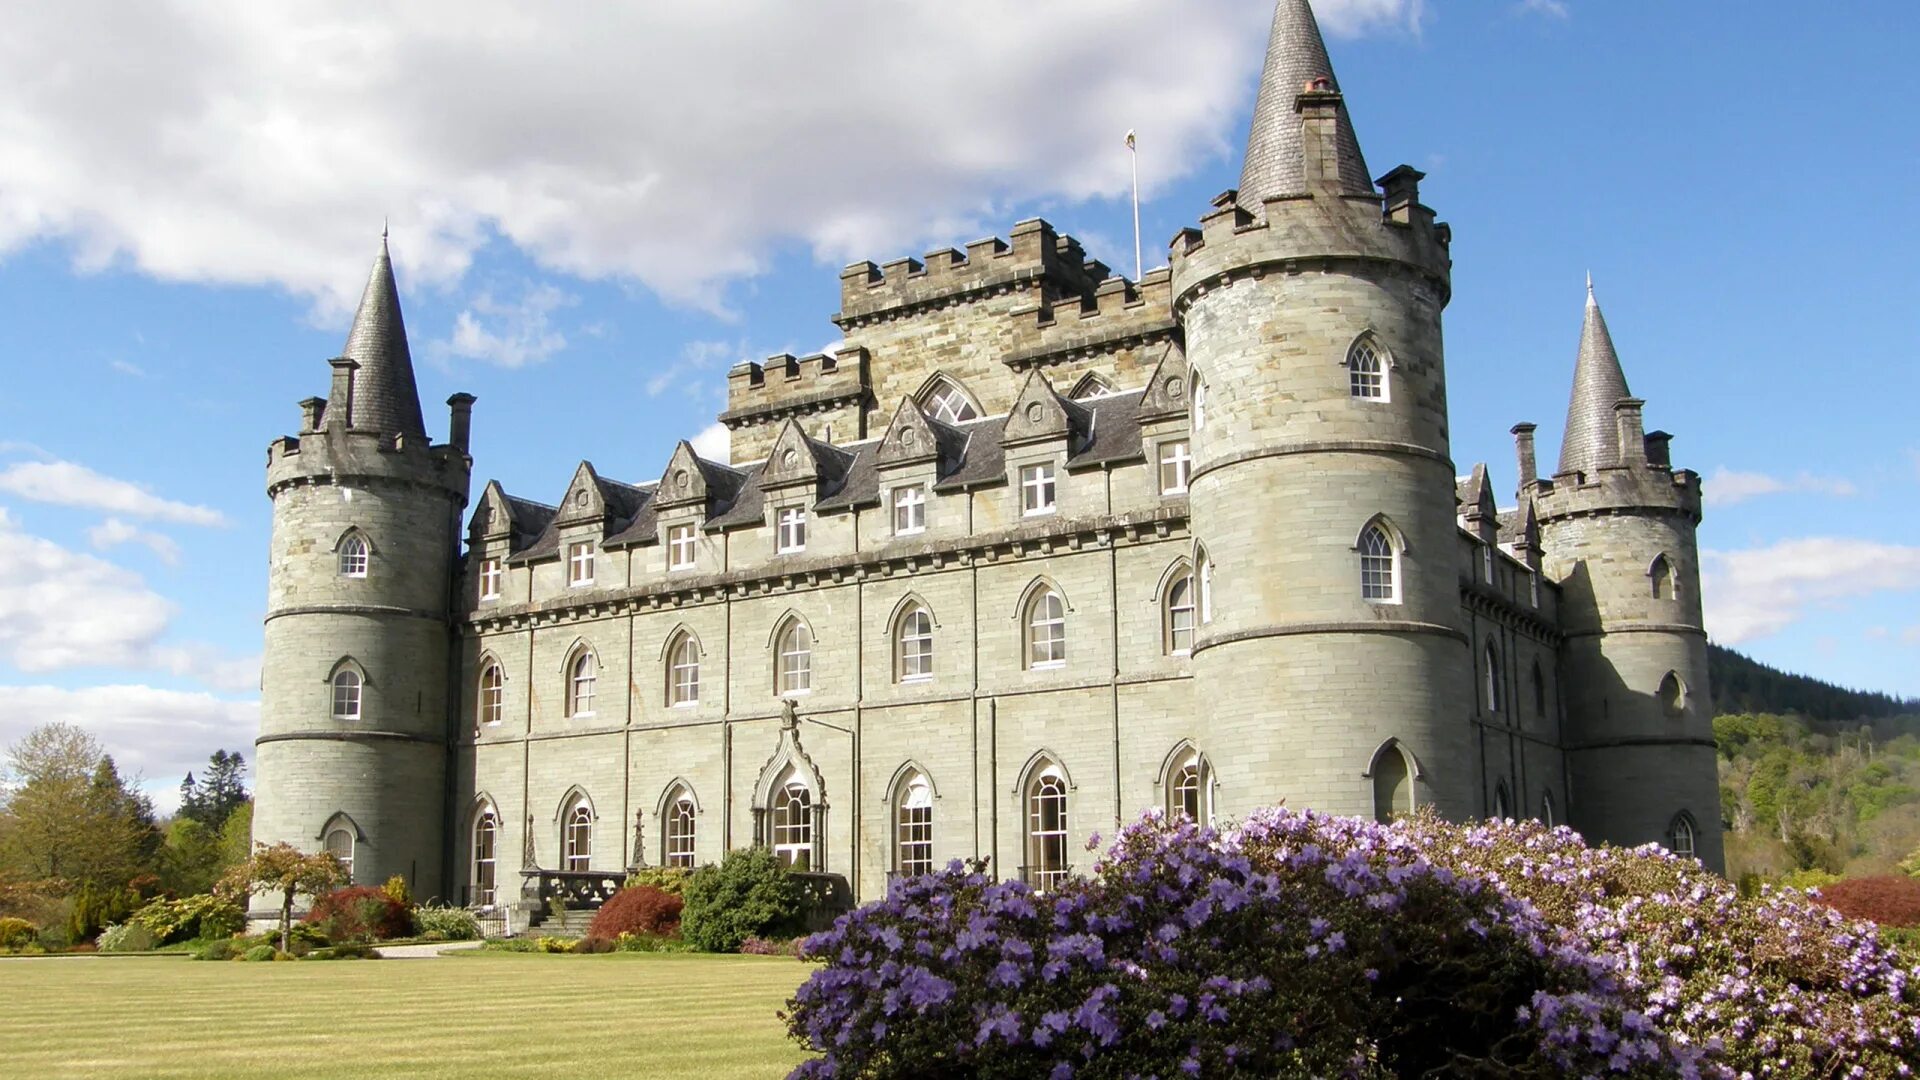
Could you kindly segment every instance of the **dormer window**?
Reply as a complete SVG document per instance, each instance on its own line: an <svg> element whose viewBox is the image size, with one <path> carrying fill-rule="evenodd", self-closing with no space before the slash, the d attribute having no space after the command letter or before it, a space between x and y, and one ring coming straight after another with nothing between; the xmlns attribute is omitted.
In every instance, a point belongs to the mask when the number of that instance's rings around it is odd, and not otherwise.
<svg viewBox="0 0 1920 1080"><path fill-rule="evenodd" d="M1053 466L1048 463L1023 467L1020 474L1021 478L1022 504L1023 515L1029 516L1054 513L1056 506L1056 484Z"/></svg>
<svg viewBox="0 0 1920 1080"><path fill-rule="evenodd" d="M482 561L480 571L480 584L479 599L484 600L495 600L500 597L503 574L501 560L497 558L487 558Z"/></svg>
<svg viewBox="0 0 1920 1080"><path fill-rule="evenodd" d="M965 390L944 376L937 378L922 396L922 406L933 418L951 424L963 423L977 419L980 415L979 409Z"/></svg>
<svg viewBox="0 0 1920 1080"><path fill-rule="evenodd" d="M695 527L691 524L683 524L669 527L668 534L669 570L692 569L695 564Z"/></svg>
<svg viewBox="0 0 1920 1080"><path fill-rule="evenodd" d="M338 568L341 576L357 578L364 578L368 576L369 564L369 546L363 537L356 534L348 536L341 544L338 553Z"/></svg>
<svg viewBox="0 0 1920 1080"><path fill-rule="evenodd" d="M806 509L799 507L791 507L780 510L777 521L777 552L781 554L801 552L805 550L807 539L807 520Z"/></svg>
<svg viewBox="0 0 1920 1080"><path fill-rule="evenodd" d="M1187 493L1190 478L1192 461L1188 440L1182 439L1161 444L1159 448L1159 476L1161 493L1167 495Z"/></svg>
<svg viewBox="0 0 1920 1080"><path fill-rule="evenodd" d="M595 545L589 541L570 544L568 548L568 582L570 587L580 587L593 585L595 578Z"/></svg>
<svg viewBox="0 0 1920 1080"><path fill-rule="evenodd" d="M926 493L921 485L910 485L894 489L893 497L893 515L894 532L896 536L916 534L925 531Z"/></svg>

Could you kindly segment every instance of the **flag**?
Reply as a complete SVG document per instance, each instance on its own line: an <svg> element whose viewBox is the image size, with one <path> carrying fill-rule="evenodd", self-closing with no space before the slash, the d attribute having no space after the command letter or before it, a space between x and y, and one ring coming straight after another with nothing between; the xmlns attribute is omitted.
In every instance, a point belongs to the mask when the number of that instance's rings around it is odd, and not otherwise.
<svg viewBox="0 0 1920 1080"><path fill-rule="evenodd" d="M1135 132L1131 129L1126 133L1125 140L1125 145L1130 150L1136 150L1136 143Z"/></svg>

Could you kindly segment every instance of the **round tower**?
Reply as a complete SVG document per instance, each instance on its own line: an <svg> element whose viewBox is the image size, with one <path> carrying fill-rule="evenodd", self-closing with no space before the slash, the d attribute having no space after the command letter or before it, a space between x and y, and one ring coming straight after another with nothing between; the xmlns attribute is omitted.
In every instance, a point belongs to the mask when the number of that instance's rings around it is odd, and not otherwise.
<svg viewBox="0 0 1920 1080"><path fill-rule="evenodd" d="M1193 373L1191 522L1207 594L1193 661L1196 700L1206 702L1208 751L1218 763L1222 813L1275 803L1374 817L1429 804L1455 818L1475 812L1470 723L1474 703L1459 589L1459 543L1447 422L1441 314L1450 296L1449 233L1418 200L1420 173L1402 165L1380 180L1375 192L1307 0L1279 0L1240 187L1172 245L1173 292Z"/></svg>
<svg viewBox="0 0 1920 1080"><path fill-rule="evenodd" d="M1697 855L1710 869L1723 869L1724 858L1696 531L1703 512L1698 474L1671 468L1668 434L1643 432L1643 402L1631 396L1613 342L1590 286L1559 468L1552 480L1531 482L1526 491L1538 516L1545 574L1562 585L1563 677L1571 822L1592 840L1631 845L1655 842Z"/></svg>
<svg viewBox="0 0 1920 1080"><path fill-rule="evenodd" d="M399 874L422 896L441 894L449 727L450 587L453 580L459 515L467 500L469 394L453 396L450 444L431 445L425 431L385 237L341 358L334 359L330 397L303 401L301 434L276 440L269 448L267 490L273 505L253 838L262 843L287 842L306 850L332 850L350 863L353 882L377 884Z"/></svg>

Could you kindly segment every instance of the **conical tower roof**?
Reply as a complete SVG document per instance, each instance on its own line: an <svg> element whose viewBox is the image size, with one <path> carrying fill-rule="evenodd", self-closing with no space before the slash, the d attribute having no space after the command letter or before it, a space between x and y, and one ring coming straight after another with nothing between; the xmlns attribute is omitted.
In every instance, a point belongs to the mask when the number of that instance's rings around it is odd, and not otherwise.
<svg viewBox="0 0 1920 1080"><path fill-rule="evenodd" d="M1620 400L1631 396L1624 373L1589 279L1584 322L1564 434L1558 472L1590 472L1619 463L1618 433L1614 406Z"/></svg>
<svg viewBox="0 0 1920 1080"><path fill-rule="evenodd" d="M1263 199L1307 193L1301 121L1295 107L1297 98L1313 79L1326 78L1336 92L1339 88L1322 37L1308 0L1278 0L1238 189L1241 206L1256 211ZM1372 195L1371 174L1367 169L1344 103L1340 110L1339 172L1351 193Z"/></svg>
<svg viewBox="0 0 1920 1080"><path fill-rule="evenodd" d="M358 429L390 433L425 435L424 423L385 232L342 354L360 364L354 373L351 425Z"/></svg>

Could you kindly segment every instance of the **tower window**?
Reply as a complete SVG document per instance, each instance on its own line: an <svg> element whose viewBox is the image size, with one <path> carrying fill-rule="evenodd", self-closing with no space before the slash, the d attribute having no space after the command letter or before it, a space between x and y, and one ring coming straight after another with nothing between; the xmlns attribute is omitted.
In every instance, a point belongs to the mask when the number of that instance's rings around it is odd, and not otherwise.
<svg viewBox="0 0 1920 1080"><path fill-rule="evenodd" d="M670 707L691 707L699 704L700 659L698 642L692 634L682 632L669 648L668 703Z"/></svg>
<svg viewBox="0 0 1920 1080"><path fill-rule="evenodd" d="M693 524L682 524L669 527L668 534L669 570L680 570L693 568L695 564L696 550L695 530Z"/></svg>
<svg viewBox="0 0 1920 1080"><path fill-rule="evenodd" d="M696 837L695 806L693 799L683 791L673 801L668 811L665 832L665 844L664 861L667 866L691 868L695 862Z"/></svg>
<svg viewBox="0 0 1920 1080"><path fill-rule="evenodd" d="M1065 605L1059 593L1050 588L1043 588L1030 601L1026 621L1026 629L1028 666L1031 670L1064 666L1066 657Z"/></svg>
<svg viewBox="0 0 1920 1080"><path fill-rule="evenodd" d="M1189 750L1179 760L1169 774L1167 812L1172 817L1183 816L1196 823L1207 824L1211 817L1207 790L1210 780L1208 767L1197 751Z"/></svg>
<svg viewBox="0 0 1920 1080"><path fill-rule="evenodd" d="M1648 571L1652 598L1658 600L1678 599L1675 592L1671 563L1664 554L1654 559Z"/></svg>
<svg viewBox="0 0 1920 1080"><path fill-rule="evenodd" d="M779 695L790 696L809 693L811 689L811 653L813 641L810 631L804 623L795 618L790 620L785 628L777 637L776 668L776 690Z"/></svg>
<svg viewBox="0 0 1920 1080"><path fill-rule="evenodd" d="M1684 715L1686 706L1686 692L1684 684L1675 671L1668 671L1660 682L1657 692L1658 699L1666 715L1677 718Z"/></svg>
<svg viewBox="0 0 1920 1080"><path fill-rule="evenodd" d="M1206 382L1195 371L1192 381L1191 410L1191 429L1196 432L1204 430L1208 416L1209 390Z"/></svg>
<svg viewBox="0 0 1920 1080"><path fill-rule="evenodd" d="M1350 379L1350 392L1352 397L1361 399L1386 400L1385 366L1381 352L1371 338L1363 338L1350 348L1347 359Z"/></svg>
<svg viewBox="0 0 1920 1080"><path fill-rule="evenodd" d="M578 587L593 585L595 579L595 545L589 542L571 543L568 548L569 586Z"/></svg>
<svg viewBox="0 0 1920 1080"><path fill-rule="evenodd" d="M343 576L357 578L367 578L369 567L369 547L365 539L358 535L351 535L341 543L338 553L338 561L339 573Z"/></svg>
<svg viewBox="0 0 1920 1080"><path fill-rule="evenodd" d="M901 876L923 875L933 872L932 839L933 808L930 784L916 772L903 787L896 812L896 867Z"/></svg>
<svg viewBox="0 0 1920 1080"><path fill-rule="evenodd" d="M501 560L497 558L487 558L482 560L480 570L480 585L479 600L494 600L500 598L503 578Z"/></svg>
<svg viewBox="0 0 1920 1080"><path fill-rule="evenodd" d="M1673 819L1668 832L1668 848L1674 855L1686 858L1697 858L1696 847L1696 833L1694 825L1689 815L1683 811Z"/></svg>
<svg viewBox="0 0 1920 1080"><path fill-rule="evenodd" d="M1531 684L1536 716L1544 721L1548 716L1548 704L1545 679L1539 662L1535 660L1531 672Z"/></svg>
<svg viewBox="0 0 1920 1080"><path fill-rule="evenodd" d="M812 869L813 837L813 809L810 790L798 779L791 779L774 793L772 809L772 844L777 861L789 869L803 872Z"/></svg>
<svg viewBox="0 0 1920 1080"><path fill-rule="evenodd" d="M1036 515L1054 513L1056 506L1056 484L1053 466L1048 463L1023 467L1020 471L1023 515Z"/></svg>
<svg viewBox="0 0 1920 1080"><path fill-rule="evenodd" d="M327 833L324 844L326 851L338 860L345 874L347 884L353 884L353 868L355 852L355 838L351 830L338 826Z"/></svg>
<svg viewBox="0 0 1920 1080"><path fill-rule="evenodd" d="M483 671L480 682L477 720L480 726L498 725L502 722L504 713L504 676L498 663L489 663Z"/></svg>
<svg viewBox="0 0 1920 1080"><path fill-rule="evenodd" d="M489 807L478 815L475 823L473 843L472 894L471 902L477 906L486 907L493 905L496 899L497 877L498 817L493 808Z"/></svg>
<svg viewBox="0 0 1920 1080"><path fill-rule="evenodd" d="M1377 522L1370 525L1362 532L1358 546L1363 599L1384 604L1399 602L1398 553L1386 528Z"/></svg>
<svg viewBox="0 0 1920 1080"><path fill-rule="evenodd" d="M916 604L903 612L898 625L898 647L897 680L903 682L929 681L933 676L933 624L930 614L925 607Z"/></svg>
<svg viewBox="0 0 1920 1080"><path fill-rule="evenodd" d="M893 495L893 529L896 536L922 533L925 528L926 495L923 487L918 484L895 488Z"/></svg>
<svg viewBox="0 0 1920 1080"><path fill-rule="evenodd" d="M563 868L570 872L584 872L590 870L593 834L593 811L582 797L576 801L566 815L563 834Z"/></svg>
<svg viewBox="0 0 1920 1080"><path fill-rule="evenodd" d="M343 669L336 672L331 680L332 692L332 719L343 721L356 721L362 718L362 702L363 678L356 670Z"/></svg>
<svg viewBox="0 0 1920 1080"><path fill-rule="evenodd" d="M585 718L593 715L597 680L597 661L592 652L583 650L569 666L568 713L571 718Z"/></svg>
<svg viewBox="0 0 1920 1080"><path fill-rule="evenodd" d="M777 552L784 554L804 551L807 543L807 518L805 508L789 507L779 511L777 521Z"/></svg>
<svg viewBox="0 0 1920 1080"><path fill-rule="evenodd" d="M1159 480L1162 494L1182 494L1188 490L1192 461L1188 441L1183 439L1162 444L1159 449Z"/></svg>
<svg viewBox="0 0 1920 1080"><path fill-rule="evenodd" d="M1173 579L1168 588L1164 600L1164 649L1170 655L1183 656L1191 654L1194 636L1196 610L1194 581L1192 573L1188 571Z"/></svg>
<svg viewBox="0 0 1920 1080"><path fill-rule="evenodd" d="M1413 781L1406 754L1397 743L1390 743L1379 751L1372 765L1372 774L1376 820L1384 823L1413 812L1415 806Z"/></svg>
<svg viewBox="0 0 1920 1080"><path fill-rule="evenodd" d="M1483 693L1486 708L1489 713L1501 712L1502 701L1500 667L1497 649L1493 643L1489 642L1485 652Z"/></svg>
<svg viewBox="0 0 1920 1080"><path fill-rule="evenodd" d="M1027 833L1027 862L1024 877L1032 887L1043 892L1057 888L1068 875L1068 792L1064 777L1056 766L1049 765L1030 781L1026 794L1028 824Z"/></svg>

